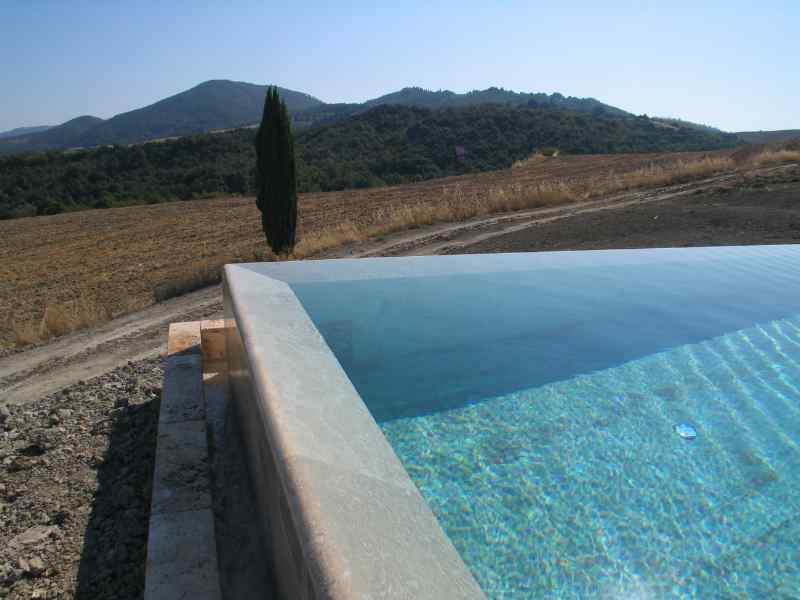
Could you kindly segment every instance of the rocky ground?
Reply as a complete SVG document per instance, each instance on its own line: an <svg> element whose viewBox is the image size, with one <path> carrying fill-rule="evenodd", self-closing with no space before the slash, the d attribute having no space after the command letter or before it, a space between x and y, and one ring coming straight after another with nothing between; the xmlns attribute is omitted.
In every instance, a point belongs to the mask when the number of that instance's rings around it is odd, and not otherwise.
<svg viewBox="0 0 800 600"><path fill-rule="evenodd" d="M134 362L87 382L80 382L40 400L18 406L0 406L0 598L138 598L142 595L153 464L157 435L157 423L163 373L160 358Z"/></svg>

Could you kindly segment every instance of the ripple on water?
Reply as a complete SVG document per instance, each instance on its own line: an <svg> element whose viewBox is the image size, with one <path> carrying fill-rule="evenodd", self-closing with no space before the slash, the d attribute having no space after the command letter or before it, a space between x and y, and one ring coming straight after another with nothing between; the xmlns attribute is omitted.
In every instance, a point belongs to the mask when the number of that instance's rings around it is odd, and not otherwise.
<svg viewBox="0 0 800 600"><path fill-rule="evenodd" d="M784 320L642 358L620 366L497 397L454 410L382 423L384 432L461 555L490 598L727 597L774 598L800 588L800 504L800 337L800 322ZM686 422L701 434L690 444L675 434L675 424Z"/></svg>

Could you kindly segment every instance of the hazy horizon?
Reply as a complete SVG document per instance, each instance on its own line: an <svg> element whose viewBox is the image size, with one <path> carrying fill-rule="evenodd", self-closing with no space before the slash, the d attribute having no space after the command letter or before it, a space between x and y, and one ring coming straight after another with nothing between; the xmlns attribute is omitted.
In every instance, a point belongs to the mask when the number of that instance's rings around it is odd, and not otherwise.
<svg viewBox="0 0 800 600"><path fill-rule="evenodd" d="M566 96L591 97L636 114L680 118L733 131L800 129L796 100L800 90L796 67L800 52L795 38L800 26L800 6L786 1L765 2L755 7L743 2L671 3L669 8L630 2L532 7L514 2L498 7L469 2L448 2L426 7L416 3L385 7L357 1L349 6L307 2L302 11L250 2L236 3L235 10L196 5L181 8L146 2L130 6L75 1L71 4L14 2L0 5L0 53L16 60L0 76L5 95L0 130L58 124L84 114L106 118L153 103L211 79L271 83L310 94L326 102L359 102L410 86L463 92L495 86L520 92L558 92Z"/></svg>

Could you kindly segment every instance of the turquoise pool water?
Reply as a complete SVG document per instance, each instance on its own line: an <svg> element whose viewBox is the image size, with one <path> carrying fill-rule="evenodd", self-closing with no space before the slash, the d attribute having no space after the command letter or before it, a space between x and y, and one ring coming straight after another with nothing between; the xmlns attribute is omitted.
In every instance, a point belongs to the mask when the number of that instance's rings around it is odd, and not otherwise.
<svg viewBox="0 0 800 600"><path fill-rule="evenodd" d="M800 593L800 348L800 249L790 246L705 250L549 254L527 268L524 254L493 260L484 272L291 284L464 560L489 598L797 598ZM690 442L675 431L683 423L696 431Z"/></svg>

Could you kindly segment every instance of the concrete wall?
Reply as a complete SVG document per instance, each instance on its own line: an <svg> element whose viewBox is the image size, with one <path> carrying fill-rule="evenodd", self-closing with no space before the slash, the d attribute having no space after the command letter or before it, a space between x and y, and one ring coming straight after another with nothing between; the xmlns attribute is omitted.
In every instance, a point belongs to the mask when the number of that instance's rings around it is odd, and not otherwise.
<svg viewBox="0 0 800 600"><path fill-rule="evenodd" d="M291 599L400 598L480 598L484 596L434 517L345 374L288 285L244 266L227 266L224 284L226 347L232 395L241 424L251 476L257 498L261 529L272 544L278 585L283 596Z"/></svg>

